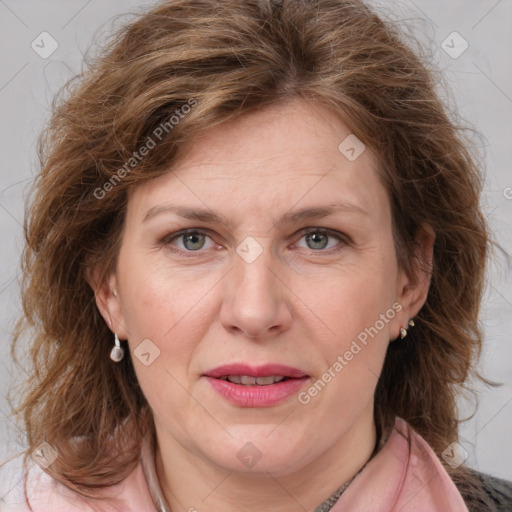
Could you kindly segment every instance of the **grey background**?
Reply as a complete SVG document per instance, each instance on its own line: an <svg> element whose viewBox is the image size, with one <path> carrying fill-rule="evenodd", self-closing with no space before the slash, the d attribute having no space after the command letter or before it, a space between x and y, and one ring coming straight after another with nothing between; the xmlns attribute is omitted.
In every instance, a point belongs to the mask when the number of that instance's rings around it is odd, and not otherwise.
<svg viewBox="0 0 512 512"><path fill-rule="evenodd" d="M5 396L8 388L23 376L12 365L9 348L14 321L20 311L19 288L19 257L22 245L24 197L37 168L35 139L49 113L52 96L68 77L81 69L83 54L90 44L97 30L115 15L139 10L152 2L117 0L0 0L0 111L2 116L0 126L0 224L2 245L0 277L0 463L20 449L22 430L13 421ZM451 92L447 97L449 104L457 107L460 115L484 137L475 139L475 145L485 162L487 175L485 189L484 208L497 240L508 252L512 252L512 174L510 168L512 160L512 72L510 67L512 48L512 0L461 0L448 2L439 0L405 0L400 2L381 1L377 4L389 17L408 21L417 37L421 37L431 52L434 62L443 72ZM473 418L462 426L462 446L469 454L468 463L474 468L511 480L512 427L512 308L511 275L503 258L497 255L490 270L482 318L486 343L480 367L486 377L504 384L499 389L480 389L479 407ZM31 44L44 31L50 33L60 46L49 58L43 58L32 49ZM469 48L457 58L450 57L440 45L455 30L469 43ZM461 399L461 416L472 411L470 403ZM454 46L452 35L447 44Z"/></svg>

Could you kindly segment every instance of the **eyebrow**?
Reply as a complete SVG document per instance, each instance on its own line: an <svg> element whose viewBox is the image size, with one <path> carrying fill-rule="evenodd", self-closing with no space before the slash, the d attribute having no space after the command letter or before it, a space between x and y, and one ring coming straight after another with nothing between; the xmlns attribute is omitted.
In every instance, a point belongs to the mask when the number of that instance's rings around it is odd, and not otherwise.
<svg viewBox="0 0 512 512"><path fill-rule="evenodd" d="M298 210L285 213L273 226L278 227L284 225L297 223L301 221L306 220L321 218L337 213L356 213L362 215L368 215L368 212L359 206L351 203L339 202L326 205L309 207ZM221 223L231 228L231 222L224 216L211 210L198 208L191 208L173 204L167 204L154 206L147 211L142 222L146 222L157 215L173 213L183 218L209 223Z"/></svg>

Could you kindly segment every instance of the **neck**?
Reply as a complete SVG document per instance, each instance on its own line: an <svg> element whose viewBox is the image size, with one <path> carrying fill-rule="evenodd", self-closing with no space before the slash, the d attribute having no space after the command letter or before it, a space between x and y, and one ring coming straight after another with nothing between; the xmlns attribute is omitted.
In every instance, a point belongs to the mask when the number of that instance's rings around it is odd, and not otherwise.
<svg viewBox="0 0 512 512"><path fill-rule="evenodd" d="M221 468L210 461L188 451L169 435L163 439L157 434L158 441L155 456L156 471L162 492L172 511L184 510L194 512L206 509L213 512L238 512L242 509L248 512L259 512L263 510L271 510L277 512L289 512L299 510L313 510L330 497L342 485L353 477L364 465L372 455L376 442L376 433L373 417L373 405L369 408L336 443L314 460L285 475L275 476L268 472L253 473L249 475Z"/></svg>

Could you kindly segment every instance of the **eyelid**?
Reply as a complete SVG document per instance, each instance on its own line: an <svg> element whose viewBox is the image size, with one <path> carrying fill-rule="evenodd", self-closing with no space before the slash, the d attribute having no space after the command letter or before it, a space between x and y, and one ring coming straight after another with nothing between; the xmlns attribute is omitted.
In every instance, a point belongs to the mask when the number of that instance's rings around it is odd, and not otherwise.
<svg viewBox="0 0 512 512"><path fill-rule="evenodd" d="M184 229L170 233L161 238L161 243L168 243L173 240L188 234L197 233L207 235L211 237L211 231L207 229L203 228L186 228Z"/></svg>
<svg viewBox="0 0 512 512"><path fill-rule="evenodd" d="M307 234L316 232L323 233L328 235L339 239L347 242L351 239L347 235L342 232L332 229L320 227L308 227L302 229L298 231L296 236L299 235L303 236Z"/></svg>

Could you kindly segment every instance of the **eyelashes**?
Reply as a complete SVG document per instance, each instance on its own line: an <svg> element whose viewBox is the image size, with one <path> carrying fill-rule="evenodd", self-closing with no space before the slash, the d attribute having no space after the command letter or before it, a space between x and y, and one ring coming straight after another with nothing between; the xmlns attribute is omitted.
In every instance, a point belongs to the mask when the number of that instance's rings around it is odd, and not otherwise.
<svg viewBox="0 0 512 512"><path fill-rule="evenodd" d="M210 249L214 249L219 246L212 239L212 233L208 230L193 228L182 230L168 234L159 241L159 245L166 247L173 252L185 257L196 257L199 255L203 255ZM302 247L311 254L320 254L331 255L340 251L347 246L351 242L348 236L343 233L330 229L316 228L305 228L295 235L297 241L293 245L305 239L306 247ZM331 241L334 239L338 243L332 247ZM176 242L181 242L182 247L177 247ZM308 243L312 244L313 248L307 246ZM208 245L208 239L211 241Z"/></svg>

